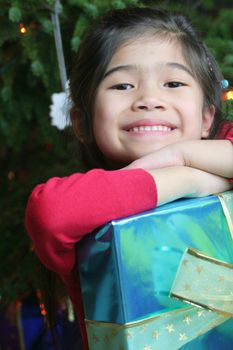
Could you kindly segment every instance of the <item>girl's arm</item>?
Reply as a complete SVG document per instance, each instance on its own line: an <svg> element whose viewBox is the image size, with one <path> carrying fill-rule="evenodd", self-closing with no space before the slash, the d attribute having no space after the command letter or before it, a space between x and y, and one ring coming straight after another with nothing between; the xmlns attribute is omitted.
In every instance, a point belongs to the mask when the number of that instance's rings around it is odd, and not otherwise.
<svg viewBox="0 0 233 350"><path fill-rule="evenodd" d="M26 210L26 224L27 230L34 244L35 250L38 255L45 266L61 275L70 273L75 263L75 251L74 246L82 237L107 222L151 209L157 205L157 193L155 183L153 177L147 172L141 169L120 171L107 171L96 169L83 174L74 174L70 176L62 178L52 178L44 184L38 185L33 191L29 199Z"/></svg>
<svg viewBox="0 0 233 350"><path fill-rule="evenodd" d="M233 144L228 140L193 140L189 141L178 142L167 146L146 156L141 158L130 164L127 168L141 167L145 169L154 169L168 167L178 165L186 166L205 171L226 178L233 178Z"/></svg>
<svg viewBox="0 0 233 350"><path fill-rule="evenodd" d="M157 186L158 200L158 206L165 203L184 197L200 197L225 191L229 190L233 188L233 184L229 181L222 177L197 169L189 167L183 166L170 166L170 167L153 170L148 170L151 174L155 181Z"/></svg>
<svg viewBox="0 0 233 350"><path fill-rule="evenodd" d="M220 177L198 170L183 166L145 171L141 169L121 170L114 171L94 170L90 171L85 174L76 174L63 178L52 178L47 183L36 186L29 199L26 211L26 226L35 248L37 254L45 266L63 276L70 274L75 264L75 244L88 233L112 220L121 218L151 209L159 205L178 198L191 196L195 197L210 194L229 189L229 182Z"/></svg>
<svg viewBox="0 0 233 350"><path fill-rule="evenodd" d="M232 143L228 140L203 140L199 141L190 141L186 144L178 144L178 150L183 156L185 165L204 170L217 175L227 178L233 178L233 147Z"/></svg>

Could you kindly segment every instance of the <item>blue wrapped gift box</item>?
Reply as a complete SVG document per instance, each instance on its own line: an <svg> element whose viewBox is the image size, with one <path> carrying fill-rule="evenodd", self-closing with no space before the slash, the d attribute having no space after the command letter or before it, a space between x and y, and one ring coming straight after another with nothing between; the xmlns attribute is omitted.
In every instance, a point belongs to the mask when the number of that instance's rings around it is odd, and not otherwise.
<svg viewBox="0 0 233 350"><path fill-rule="evenodd" d="M91 350L120 350L187 349L212 350L233 348L233 229L232 221L233 205L233 190L218 196L211 196L195 199L183 199L162 206L150 211L119 220L113 221L83 239L78 245L78 267L80 276L89 344Z"/></svg>

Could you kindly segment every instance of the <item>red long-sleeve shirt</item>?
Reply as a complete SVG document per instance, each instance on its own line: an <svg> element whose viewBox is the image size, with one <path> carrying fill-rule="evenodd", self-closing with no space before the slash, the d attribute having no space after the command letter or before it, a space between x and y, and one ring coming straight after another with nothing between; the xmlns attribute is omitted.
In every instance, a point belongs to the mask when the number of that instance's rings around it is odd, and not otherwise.
<svg viewBox="0 0 233 350"><path fill-rule="evenodd" d="M84 350L88 350L88 347L85 328L82 301L78 277L75 267L76 258L75 245L82 237L91 232L98 227L112 220L124 217L151 209L157 205L157 191L153 177L147 172L141 169L107 171L96 169L83 174L74 174L68 177L60 178L52 178L47 183L38 185L33 191L29 199L26 211L26 226L29 234L34 244L36 252L43 264L48 268L58 273L64 282L74 305L75 311L79 320L84 346Z"/></svg>

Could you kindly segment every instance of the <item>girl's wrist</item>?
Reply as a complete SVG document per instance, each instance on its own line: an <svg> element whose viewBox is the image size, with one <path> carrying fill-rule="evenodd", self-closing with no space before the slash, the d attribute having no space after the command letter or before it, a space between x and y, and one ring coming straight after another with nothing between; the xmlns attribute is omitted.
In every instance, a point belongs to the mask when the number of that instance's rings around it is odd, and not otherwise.
<svg viewBox="0 0 233 350"><path fill-rule="evenodd" d="M198 191L197 180L197 174L195 173L195 169L183 166L172 166L170 167L157 169L155 170L147 170L153 177L157 187L158 197L158 206L175 200L184 197L193 197L197 196Z"/></svg>

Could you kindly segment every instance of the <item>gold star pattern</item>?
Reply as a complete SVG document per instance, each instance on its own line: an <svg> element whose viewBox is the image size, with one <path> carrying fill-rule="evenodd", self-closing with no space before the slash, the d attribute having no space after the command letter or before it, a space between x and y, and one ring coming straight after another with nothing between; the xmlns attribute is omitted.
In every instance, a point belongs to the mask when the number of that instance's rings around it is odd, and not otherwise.
<svg viewBox="0 0 233 350"><path fill-rule="evenodd" d="M225 277L222 275L220 275L218 279L219 282L222 283L225 281Z"/></svg>
<svg viewBox="0 0 233 350"><path fill-rule="evenodd" d="M117 329L112 329L111 334L113 335L111 336L116 336L117 334Z"/></svg>
<svg viewBox="0 0 233 350"><path fill-rule="evenodd" d="M188 326L191 322L192 321L190 316L185 316L183 320L183 322L185 322Z"/></svg>
<svg viewBox="0 0 233 350"><path fill-rule="evenodd" d="M152 333L152 337L157 340L158 340L159 336L159 334L158 330L154 330Z"/></svg>
<svg viewBox="0 0 233 350"><path fill-rule="evenodd" d="M140 328L139 332L141 333L145 333L147 329L147 326L144 326Z"/></svg>
<svg viewBox="0 0 233 350"><path fill-rule="evenodd" d="M184 341L187 340L187 337L185 333L180 333L179 335L179 339L180 341Z"/></svg>
<svg viewBox="0 0 233 350"><path fill-rule="evenodd" d="M198 317L204 317L204 310L201 310L197 312Z"/></svg>
<svg viewBox="0 0 233 350"><path fill-rule="evenodd" d="M92 337L95 344L98 342L99 342L99 338L94 334L93 337Z"/></svg>
<svg viewBox="0 0 233 350"><path fill-rule="evenodd" d="M186 259L184 259L182 263L186 268L188 264L188 260Z"/></svg>
<svg viewBox="0 0 233 350"><path fill-rule="evenodd" d="M174 325L172 324L168 324L165 328L168 332L169 333L176 331L174 329Z"/></svg>
<svg viewBox="0 0 233 350"><path fill-rule="evenodd" d="M104 342L107 343L108 343L110 339L109 340L109 336L105 335L104 338Z"/></svg>
<svg viewBox="0 0 233 350"><path fill-rule="evenodd" d="M203 267L198 265L196 267L196 272L199 274L201 274L202 270L203 272Z"/></svg>
<svg viewBox="0 0 233 350"><path fill-rule="evenodd" d="M126 332L126 337L129 338L133 338L133 333L129 331Z"/></svg>

